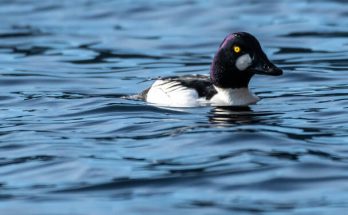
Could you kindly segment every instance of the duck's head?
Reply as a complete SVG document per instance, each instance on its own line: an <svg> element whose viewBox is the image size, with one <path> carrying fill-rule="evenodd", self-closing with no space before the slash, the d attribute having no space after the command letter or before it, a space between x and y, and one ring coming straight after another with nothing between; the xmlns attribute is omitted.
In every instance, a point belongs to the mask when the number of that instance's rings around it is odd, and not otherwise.
<svg viewBox="0 0 348 215"><path fill-rule="evenodd" d="M271 63L262 49L257 39L251 34L245 32L231 33L224 39L214 57L211 67L210 75L212 83L216 86L222 88L240 88L247 87L251 77L255 74L277 76L282 74L282 70L277 67L272 63Z"/></svg>

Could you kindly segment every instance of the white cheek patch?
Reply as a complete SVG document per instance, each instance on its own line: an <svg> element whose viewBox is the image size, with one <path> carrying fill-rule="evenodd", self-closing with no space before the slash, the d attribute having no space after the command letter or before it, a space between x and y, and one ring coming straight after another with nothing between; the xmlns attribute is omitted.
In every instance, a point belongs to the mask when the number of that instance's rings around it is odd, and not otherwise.
<svg viewBox="0 0 348 215"><path fill-rule="evenodd" d="M236 64L235 64L238 69L238 70L242 71L249 67L252 63L252 60L249 54L245 54L241 56L236 60Z"/></svg>

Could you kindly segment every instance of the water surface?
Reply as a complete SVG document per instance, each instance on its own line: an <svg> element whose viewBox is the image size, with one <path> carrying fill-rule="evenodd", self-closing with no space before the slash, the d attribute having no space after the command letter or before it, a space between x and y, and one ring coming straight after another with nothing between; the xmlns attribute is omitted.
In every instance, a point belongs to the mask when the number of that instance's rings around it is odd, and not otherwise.
<svg viewBox="0 0 348 215"><path fill-rule="evenodd" d="M0 214L245 214L344 214L348 208L348 72L348 9L346 1L254 1L250 0L216 1L133 1L129 0L111 1L84 0L66 1L1 1L0 6L0 190ZM258 76L253 78L251 88L262 99L258 104L243 108L218 108L208 107L173 109L155 107L140 101L125 99L123 96L136 94L150 85L152 79L161 76L208 73L211 60L219 44L228 32L247 31L258 37L267 54L285 73L280 77Z"/></svg>

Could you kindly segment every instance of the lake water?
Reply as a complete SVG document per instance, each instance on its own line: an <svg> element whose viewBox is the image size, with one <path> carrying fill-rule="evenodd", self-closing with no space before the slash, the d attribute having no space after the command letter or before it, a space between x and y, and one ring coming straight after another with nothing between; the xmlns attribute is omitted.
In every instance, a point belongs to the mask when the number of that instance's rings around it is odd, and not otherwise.
<svg viewBox="0 0 348 215"><path fill-rule="evenodd" d="M64 1L15 1L5 0L0 3L0 187L0 214L11 214L174 214L345 214L348 208L348 5L345 1L256 1L250 0L218 1L133 1L129 0L111 1L84 0ZM244 30L255 35L260 41L269 58L285 72L281 77L255 76L250 87L262 99L258 104L243 108L222 108L206 107L173 109L159 108L140 101L124 99L124 96L136 94L149 86L156 77L165 76L208 73L211 60L221 41L228 33Z"/></svg>

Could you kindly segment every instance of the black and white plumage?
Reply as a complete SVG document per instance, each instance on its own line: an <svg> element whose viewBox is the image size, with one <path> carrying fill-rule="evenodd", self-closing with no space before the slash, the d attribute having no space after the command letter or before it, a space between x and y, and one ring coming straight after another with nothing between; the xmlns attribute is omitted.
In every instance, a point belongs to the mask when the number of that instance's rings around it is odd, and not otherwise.
<svg viewBox="0 0 348 215"><path fill-rule="evenodd" d="M213 59L210 70L210 76L196 75L190 75L174 77L168 77L159 79L154 82L151 87L147 89L140 94L141 98L148 102L159 105L177 107L189 107L209 104L215 106L242 106L254 104L260 99L249 90L248 85L250 80L254 74L274 75L282 75L282 71L269 61L256 38L250 34L245 32L241 32L228 35L223 41Z"/></svg>

